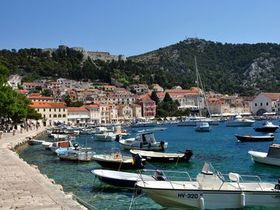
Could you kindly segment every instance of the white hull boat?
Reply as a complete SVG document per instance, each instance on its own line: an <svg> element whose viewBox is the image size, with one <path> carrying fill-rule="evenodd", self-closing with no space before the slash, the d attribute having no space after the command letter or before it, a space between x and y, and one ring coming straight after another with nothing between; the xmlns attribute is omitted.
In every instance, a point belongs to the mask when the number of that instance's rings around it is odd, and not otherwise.
<svg viewBox="0 0 280 210"><path fill-rule="evenodd" d="M99 180L107 184L115 186L120 187L134 188L137 181L142 180L146 181L151 180L155 180L152 176L144 175L136 173L125 172L109 170L100 169L96 169L91 171L95 176L99 178Z"/></svg>
<svg viewBox="0 0 280 210"><path fill-rule="evenodd" d="M195 131L200 132L210 132L210 128L209 123L205 122L201 122L203 123L197 123L196 128L195 126Z"/></svg>
<svg viewBox="0 0 280 210"><path fill-rule="evenodd" d="M85 150L87 151L71 149L63 153L59 153L58 156L61 160L67 160L76 161L80 161L87 162L92 161L92 158L94 154L94 152Z"/></svg>
<svg viewBox="0 0 280 210"><path fill-rule="evenodd" d="M105 132L103 133L99 133L94 135L96 140L103 141L114 141L116 138L116 134L112 132Z"/></svg>
<svg viewBox="0 0 280 210"><path fill-rule="evenodd" d="M254 123L256 121L249 119L245 119L243 118L239 115L237 116L233 119L231 119L226 122L226 126L229 127L251 127Z"/></svg>
<svg viewBox="0 0 280 210"><path fill-rule="evenodd" d="M167 142L161 141L160 142L156 141L156 140L153 133L151 132L145 132L141 133L138 133L135 138L123 139L119 140L118 138L116 141L119 142L123 149L128 149L126 150L135 149L145 150L154 151L163 151L167 148L168 144Z"/></svg>
<svg viewBox="0 0 280 210"><path fill-rule="evenodd" d="M182 208L216 209L233 208L240 208L256 206L267 207L280 207L280 188L279 183L277 184L266 182L262 182L258 176L242 176L236 173L223 174L223 175L218 172L214 173L208 170L202 170L198 175L196 179L189 179L189 181L139 181L136 185L142 189L146 194L156 202L165 207ZM255 177L255 181L251 180ZM252 181L244 181L248 179ZM207 168L207 166L203 168L203 169Z"/></svg>
<svg viewBox="0 0 280 210"><path fill-rule="evenodd" d="M247 152L251 155L252 160L255 162L261 163L269 165L280 166L280 144L272 144L269 148L269 149L268 153L255 151L251 151Z"/></svg>

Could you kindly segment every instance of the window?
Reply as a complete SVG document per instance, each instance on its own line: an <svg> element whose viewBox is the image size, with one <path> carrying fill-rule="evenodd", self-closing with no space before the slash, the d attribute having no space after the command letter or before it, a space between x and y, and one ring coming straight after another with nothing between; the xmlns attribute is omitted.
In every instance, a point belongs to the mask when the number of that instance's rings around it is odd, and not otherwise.
<svg viewBox="0 0 280 210"><path fill-rule="evenodd" d="M66 114L63 114L64 119L66 116Z"/></svg>
<svg viewBox="0 0 280 210"><path fill-rule="evenodd" d="M49 118L51 118L51 114L49 114Z"/></svg>
<svg viewBox="0 0 280 210"><path fill-rule="evenodd" d="M56 113L56 108L54 110Z"/></svg>
<svg viewBox="0 0 280 210"><path fill-rule="evenodd" d="M266 106L268 106L268 102L267 101Z"/></svg>
<svg viewBox="0 0 280 210"><path fill-rule="evenodd" d="M61 111L60 107L59 109L59 113Z"/></svg>
<svg viewBox="0 0 280 210"><path fill-rule="evenodd" d="M255 103L255 106L257 106L257 103Z"/></svg>
<svg viewBox="0 0 280 210"><path fill-rule="evenodd" d="M58 114L58 118L61 118L61 114Z"/></svg>
<svg viewBox="0 0 280 210"><path fill-rule="evenodd" d="M55 113L53 117L56 118L57 118L57 115Z"/></svg>
<svg viewBox="0 0 280 210"><path fill-rule="evenodd" d="M43 111L45 112L46 111L44 107Z"/></svg>
<svg viewBox="0 0 280 210"><path fill-rule="evenodd" d="M264 104L260 103L260 107L261 106Z"/></svg>
<svg viewBox="0 0 280 210"><path fill-rule="evenodd" d="M51 111L51 109L48 110Z"/></svg>

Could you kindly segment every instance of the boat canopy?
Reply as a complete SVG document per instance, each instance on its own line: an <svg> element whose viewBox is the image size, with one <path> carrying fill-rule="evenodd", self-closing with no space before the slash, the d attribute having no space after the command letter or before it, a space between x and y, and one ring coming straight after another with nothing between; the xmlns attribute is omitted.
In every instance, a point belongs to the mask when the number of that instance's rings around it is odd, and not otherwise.
<svg viewBox="0 0 280 210"><path fill-rule="evenodd" d="M276 158L280 159L280 144L273 144L271 145L270 145L269 149L268 154L267 156L272 158Z"/></svg>

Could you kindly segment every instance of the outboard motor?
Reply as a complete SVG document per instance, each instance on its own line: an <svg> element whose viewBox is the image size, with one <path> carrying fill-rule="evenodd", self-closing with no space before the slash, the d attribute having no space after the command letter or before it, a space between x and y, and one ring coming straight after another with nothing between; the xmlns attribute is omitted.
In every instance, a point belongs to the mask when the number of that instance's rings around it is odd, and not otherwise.
<svg viewBox="0 0 280 210"><path fill-rule="evenodd" d="M160 141L160 147L162 150L163 152L164 150L164 146L165 142L164 141Z"/></svg>
<svg viewBox="0 0 280 210"><path fill-rule="evenodd" d="M138 169L140 169L144 168L143 161L142 163L142 158L140 154L137 154L133 156L133 166Z"/></svg>
<svg viewBox="0 0 280 210"><path fill-rule="evenodd" d="M184 159L187 161L190 159L193 154L192 150L189 150L187 148L184 154Z"/></svg>
<svg viewBox="0 0 280 210"><path fill-rule="evenodd" d="M75 143L73 144L74 150L78 150L79 144L77 143Z"/></svg>
<svg viewBox="0 0 280 210"><path fill-rule="evenodd" d="M119 142L120 138L120 135L116 135L115 141L118 142Z"/></svg>
<svg viewBox="0 0 280 210"><path fill-rule="evenodd" d="M275 184L274 190L275 189L276 190L280 190L280 177L278 180L278 184Z"/></svg>

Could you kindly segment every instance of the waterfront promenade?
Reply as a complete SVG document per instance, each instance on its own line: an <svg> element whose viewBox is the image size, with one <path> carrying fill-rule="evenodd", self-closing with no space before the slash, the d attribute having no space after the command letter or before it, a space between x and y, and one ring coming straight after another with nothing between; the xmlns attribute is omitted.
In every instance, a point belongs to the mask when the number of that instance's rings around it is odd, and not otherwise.
<svg viewBox="0 0 280 210"><path fill-rule="evenodd" d="M11 148L13 148L17 145L25 141L26 137L32 137L46 129L41 127L37 130L30 130L27 132L13 134L11 133L4 133L0 140L0 205L0 209L6 210L7 209L24 209L29 210L46 209L50 210L67 209L76 210L87 209L71 198L73 197L65 194L62 190L60 185L53 184L53 181L42 175L36 167L31 166L21 159L19 157Z"/></svg>

